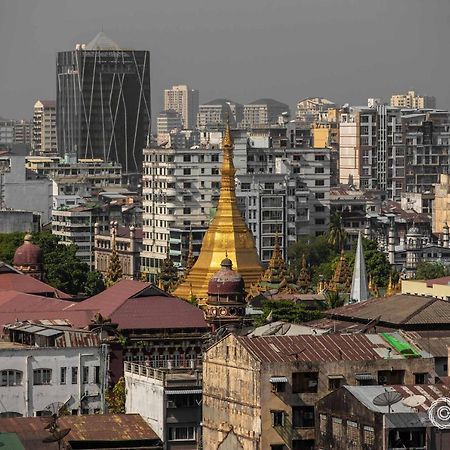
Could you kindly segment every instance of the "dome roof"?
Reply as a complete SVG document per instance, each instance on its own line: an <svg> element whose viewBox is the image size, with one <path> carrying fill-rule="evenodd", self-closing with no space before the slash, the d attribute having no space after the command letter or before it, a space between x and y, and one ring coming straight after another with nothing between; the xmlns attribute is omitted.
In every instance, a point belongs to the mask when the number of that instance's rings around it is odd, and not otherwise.
<svg viewBox="0 0 450 450"><path fill-rule="evenodd" d="M211 278L208 285L208 295L230 295L243 294L245 289L244 279L240 274L232 269L232 262L228 257L221 261L221 269L214 274Z"/></svg>
<svg viewBox="0 0 450 450"><path fill-rule="evenodd" d="M42 251L40 247L36 245L31 242L32 237L30 234L26 234L24 238L24 242L21 246L16 249L13 260L13 266L36 266L41 264L42 260Z"/></svg>

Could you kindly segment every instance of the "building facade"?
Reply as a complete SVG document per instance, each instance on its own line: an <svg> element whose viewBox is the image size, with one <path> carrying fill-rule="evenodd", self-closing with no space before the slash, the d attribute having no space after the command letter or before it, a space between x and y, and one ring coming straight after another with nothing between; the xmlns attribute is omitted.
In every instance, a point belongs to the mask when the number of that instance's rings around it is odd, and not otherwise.
<svg viewBox="0 0 450 450"><path fill-rule="evenodd" d="M250 128L260 126L265 126L277 124L280 116L284 113L289 113L289 106L285 104L272 99L260 99L245 105L244 106L243 128Z"/></svg>
<svg viewBox="0 0 450 450"><path fill-rule="evenodd" d="M75 50L57 53L57 113L56 117L58 150L61 155L68 153L76 153L80 159L99 158L104 161L113 161L121 163L125 175L141 173L142 157L142 149L150 137L151 117L150 92L150 52L145 50L140 51L121 48L101 32L88 44L77 45Z"/></svg>
<svg viewBox="0 0 450 450"><path fill-rule="evenodd" d="M158 435L163 442L165 450L173 450L177 449L194 450L198 449L201 442L200 422L202 416L201 412L202 374L201 368L194 364L190 367L172 367L156 369L140 364L125 362L124 372L126 391L126 403L125 408L127 413L139 413Z"/></svg>
<svg viewBox="0 0 450 450"><path fill-rule="evenodd" d="M197 128L204 130L221 130L228 117L232 126L238 126L243 118L243 106L227 99L216 99L204 104L200 105L197 117Z"/></svg>
<svg viewBox="0 0 450 450"><path fill-rule="evenodd" d="M414 91L409 91L405 94L398 94L392 95L390 101L390 105L394 107L404 108L419 109L436 109L436 98L433 96L425 96L419 95Z"/></svg>
<svg viewBox="0 0 450 450"><path fill-rule="evenodd" d="M186 85L175 85L168 89L164 89L164 110L172 110L177 112L181 116L184 129L193 129L196 124L197 115L199 104L199 91L191 89Z"/></svg>
<svg viewBox="0 0 450 450"><path fill-rule="evenodd" d="M56 102L53 100L37 100L34 106L33 119L33 141L32 145L34 153L37 155L56 155L58 152L56 126Z"/></svg>
<svg viewBox="0 0 450 450"><path fill-rule="evenodd" d="M434 372L434 361L429 353L423 352L419 358L405 358L380 335L354 335L246 337L227 336L208 349L204 357L203 371L203 446L208 449L239 448L246 450L273 449L309 450L315 448L315 405L318 400L343 385L381 384L386 385L394 384L415 383L417 373L426 377ZM232 439L239 444L231 447L227 439Z"/></svg>

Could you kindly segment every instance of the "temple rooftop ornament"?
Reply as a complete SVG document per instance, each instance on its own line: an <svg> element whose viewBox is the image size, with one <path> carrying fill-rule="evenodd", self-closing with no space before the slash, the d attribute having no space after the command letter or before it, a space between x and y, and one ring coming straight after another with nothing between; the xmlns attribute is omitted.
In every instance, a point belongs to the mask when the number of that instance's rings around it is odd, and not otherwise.
<svg viewBox="0 0 450 450"><path fill-rule="evenodd" d="M350 301L357 302L366 301L369 297L369 292L365 262L362 241L362 236L361 232L359 232L357 244L353 275L352 279L352 283L350 295Z"/></svg>
<svg viewBox="0 0 450 450"><path fill-rule="evenodd" d="M344 251L342 249L340 258L332 278L327 287L330 290L344 293L348 293L350 289L352 279L350 271L345 255Z"/></svg>
<svg viewBox="0 0 450 450"><path fill-rule="evenodd" d="M229 123L227 123L222 143L223 153L223 161L221 171L221 188L216 213L203 239L201 251L196 261L183 281L174 292L174 295L186 299L191 299L190 291L201 305L205 303L208 297L208 284L213 274L220 270L224 254L233 261L236 270L243 278L247 289L258 280L263 269L256 248L254 239L243 218L237 206L235 190L235 168L233 162L233 143Z"/></svg>

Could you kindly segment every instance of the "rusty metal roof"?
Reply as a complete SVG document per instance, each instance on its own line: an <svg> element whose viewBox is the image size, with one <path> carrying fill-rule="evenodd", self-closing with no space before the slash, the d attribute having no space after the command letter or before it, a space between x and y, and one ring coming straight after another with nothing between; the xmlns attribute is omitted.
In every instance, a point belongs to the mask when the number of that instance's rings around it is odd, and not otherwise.
<svg viewBox="0 0 450 450"><path fill-rule="evenodd" d="M354 334L324 334L322 335L280 336L254 337L240 337L236 338L258 359L265 362L282 362L305 361L329 362L343 360L352 361L384 359L381 351L387 351L388 344L376 335Z"/></svg>
<svg viewBox="0 0 450 450"><path fill-rule="evenodd" d="M94 442L99 441L115 442L124 441L153 441L155 445L160 441L157 435L139 414L112 414L106 415L64 416L59 419L59 424L61 428L71 428L70 432L64 440L65 442L88 441ZM0 420L0 433L16 433L25 448L32 450L49 450L49 444L43 443L42 440L50 435L44 428L47 423L38 417L32 417L24 418L4 418Z"/></svg>

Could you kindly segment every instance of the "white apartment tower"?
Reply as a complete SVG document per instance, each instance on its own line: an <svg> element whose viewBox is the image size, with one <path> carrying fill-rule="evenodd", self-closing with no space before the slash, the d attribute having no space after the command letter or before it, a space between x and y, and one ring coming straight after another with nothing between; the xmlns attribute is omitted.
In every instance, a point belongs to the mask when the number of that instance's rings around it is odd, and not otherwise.
<svg viewBox="0 0 450 450"><path fill-rule="evenodd" d="M56 116L56 102L47 100L39 100L34 104L33 125L33 148L35 153L43 156L57 153Z"/></svg>
<svg viewBox="0 0 450 450"><path fill-rule="evenodd" d="M181 116L184 129L191 129L195 127L196 123L197 115L199 104L199 91L191 89L186 85L174 85L172 88L164 90L164 110L174 110Z"/></svg>

